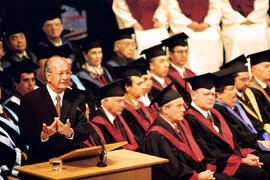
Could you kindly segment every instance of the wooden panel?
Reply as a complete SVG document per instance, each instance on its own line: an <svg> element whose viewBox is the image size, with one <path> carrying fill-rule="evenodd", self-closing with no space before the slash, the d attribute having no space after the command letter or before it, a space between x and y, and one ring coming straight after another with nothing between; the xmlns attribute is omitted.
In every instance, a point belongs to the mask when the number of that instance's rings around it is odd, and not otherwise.
<svg viewBox="0 0 270 180"><path fill-rule="evenodd" d="M24 166L16 168L16 170L35 176L44 178L49 179L57 179L61 180L66 179L75 179L92 176L103 175L117 172L124 171L141 168L146 167L150 167L151 165L164 163L169 161L166 159L157 157L145 154L127 150L121 149L123 150L117 150L109 152L108 153L107 167L96 167L97 158L86 159L77 161L63 163L63 170L59 172L54 172L50 166L48 162Z"/></svg>
<svg viewBox="0 0 270 180"><path fill-rule="evenodd" d="M115 173L103 175L90 177L85 178L81 178L78 180L152 180L151 169L151 167L147 167L145 168L141 168L127 171L123 171Z"/></svg>

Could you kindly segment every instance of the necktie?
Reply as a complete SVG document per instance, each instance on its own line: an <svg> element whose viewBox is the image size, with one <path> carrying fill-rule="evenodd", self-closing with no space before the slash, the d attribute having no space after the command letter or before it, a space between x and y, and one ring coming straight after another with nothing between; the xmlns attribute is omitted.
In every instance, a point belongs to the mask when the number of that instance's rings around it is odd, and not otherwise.
<svg viewBox="0 0 270 180"><path fill-rule="evenodd" d="M207 112L207 119L211 121L213 126L215 130L219 133L219 129L214 123L214 121L211 116L210 112Z"/></svg>
<svg viewBox="0 0 270 180"><path fill-rule="evenodd" d="M60 108L61 110L60 101L60 97L58 94L56 97L57 102L56 105L55 105L58 116L59 118L60 116L60 111L61 113Z"/></svg>
<svg viewBox="0 0 270 180"><path fill-rule="evenodd" d="M185 71L183 71L183 78L186 78L187 76Z"/></svg>

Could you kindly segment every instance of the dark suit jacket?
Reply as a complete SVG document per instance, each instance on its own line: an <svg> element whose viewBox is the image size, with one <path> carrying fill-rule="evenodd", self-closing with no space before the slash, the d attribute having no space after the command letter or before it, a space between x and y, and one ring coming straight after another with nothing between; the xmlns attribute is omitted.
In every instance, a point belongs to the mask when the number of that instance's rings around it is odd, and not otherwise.
<svg viewBox="0 0 270 180"><path fill-rule="evenodd" d="M26 95L22 98L20 107L19 116L19 125L24 142L29 146L29 150L28 154L30 163L35 162L46 161L53 157L56 157L63 154L68 152L73 149L82 142L87 139L93 130L91 126L81 112L76 109L77 108L83 109L84 105L84 96L80 95L69 89L66 89L64 94L62 107L61 108L61 117L60 119L64 124L68 118L74 131L74 136L73 140L67 139L65 136L58 133L50 137L48 141L44 142L41 142L41 138L42 124L46 123L47 126L51 125L57 115L57 113L54 105L46 87L47 86L43 86L38 89Z"/></svg>

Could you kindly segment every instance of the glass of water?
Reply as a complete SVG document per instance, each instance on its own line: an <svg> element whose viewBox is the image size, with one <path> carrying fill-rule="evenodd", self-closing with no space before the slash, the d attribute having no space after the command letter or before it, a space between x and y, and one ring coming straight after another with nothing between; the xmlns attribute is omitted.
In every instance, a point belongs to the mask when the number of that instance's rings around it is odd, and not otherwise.
<svg viewBox="0 0 270 180"><path fill-rule="evenodd" d="M62 171L63 167L63 163L61 159L55 158L53 158L49 160L49 162L51 166L53 171Z"/></svg>

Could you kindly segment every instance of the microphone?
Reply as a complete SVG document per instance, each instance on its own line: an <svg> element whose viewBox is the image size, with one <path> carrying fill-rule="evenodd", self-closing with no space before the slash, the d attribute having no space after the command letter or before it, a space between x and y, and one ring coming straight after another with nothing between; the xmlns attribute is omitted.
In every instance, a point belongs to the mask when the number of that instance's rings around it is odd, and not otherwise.
<svg viewBox="0 0 270 180"><path fill-rule="evenodd" d="M99 140L101 145L101 149L102 147L101 151L98 156L99 156L99 161L97 162L97 166L100 167L105 167L108 165L104 162L107 160L107 154L104 144L101 139L101 137ZM76 107L77 112L78 111L87 119L84 112L78 107Z"/></svg>

